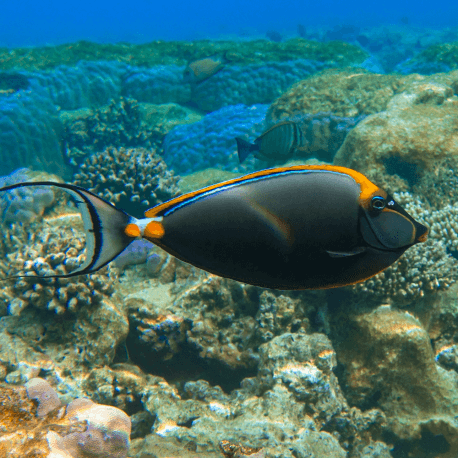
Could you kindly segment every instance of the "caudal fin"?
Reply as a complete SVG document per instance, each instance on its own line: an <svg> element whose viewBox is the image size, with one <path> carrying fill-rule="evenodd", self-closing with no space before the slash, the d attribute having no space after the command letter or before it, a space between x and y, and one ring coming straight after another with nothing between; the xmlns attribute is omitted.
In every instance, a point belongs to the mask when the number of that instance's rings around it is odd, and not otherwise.
<svg viewBox="0 0 458 458"><path fill-rule="evenodd" d="M235 139L237 143L238 155L240 164L241 163L243 163L250 153L256 149L256 146L241 138L237 137Z"/></svg>
<svg viewBox="0 0 458 458"><path fill-rule="evenodd" d="M37 186L59 188L72 195L73 200L81 214L86 234L86 259L83 264L68 274L45 276L54 278L63 277L70 277L94 272L106 265L125 249L135 238L126 234L125 230L127 225L135 221L135 219L106 201L86 190L77 186L52 182L42 181L44 182L32 182L20 183L0 188L0 192L9 191L14 189ZM19 275L8 278L24 277L24 275Z"/></svg>

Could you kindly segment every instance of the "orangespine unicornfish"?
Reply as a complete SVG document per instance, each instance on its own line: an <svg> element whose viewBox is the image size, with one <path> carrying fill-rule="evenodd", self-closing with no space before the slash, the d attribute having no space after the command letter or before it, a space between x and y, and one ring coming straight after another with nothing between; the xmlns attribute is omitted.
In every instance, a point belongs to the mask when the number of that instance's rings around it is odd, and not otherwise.
<svg viewBox="0 0 458 458"><path fill-rule="evenodd" d="M243 163L250 153L253 153L256 158L264 160L281 160L285 161L291 158L297 148L303 145L304 141L302 131L297 123L290 121L284 121L273 126L258 137L252 144L241 138L236 138L238 152L239 162Z"/></svg>
<svg viewBox="0 0 458 458"><path fill-rule="evenodd" d="M221 70L222 70L225 65L228 61L225 54L215 54L215 55L189 62L184 71L183 75L183 79L185 83L197 84L206 80Z"/></svg>
<svg viewBox="0 0 458 458"><path fill-rule="evenodd" d="M1 188L0 192L27 186L53 186L67 191L75 196L82 215L87 235L86 263L66 276L70 276L94 272L108 263L138 237L143 237L180 259L216 275L267 288L290 290L331 288L361 282L390 266L412 245L427 240L428 229L416 221L389 195L359 172L340 166L295 166L260 171L185 194L147 210L143 219L136 219L88 191L73 185L44 182L21 183Z"/></svg>

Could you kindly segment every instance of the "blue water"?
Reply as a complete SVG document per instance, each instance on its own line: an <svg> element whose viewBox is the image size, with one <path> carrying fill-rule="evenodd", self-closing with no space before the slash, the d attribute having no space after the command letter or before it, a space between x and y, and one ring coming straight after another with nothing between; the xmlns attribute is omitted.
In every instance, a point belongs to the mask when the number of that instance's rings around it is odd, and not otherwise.
<svg viewBox="0 0 458 458"><path fill-rule="evenodd" d="M458 3L452 0L433 2L424 0L399 2L394 0L379 2L375 6L369 1L347 1L329 0L316 2L296 0L274 1L245 1L241 0L223 1L196 0L192 1L174 0L161 1L139 0L131 2L75 0L15 1L2 0L0 20L0 46L13 47L64 43L82 39L100 42L113 42L126 41L139 43L154 40L189 40L205 38L221 38L232 35L249 37L258 35L264 36L267 30L277 30L286 36L295 34L298 22L309 28L317 25L330 26L344 23L360 26L373 26L382 23L400 23L402 17L407 19L412 26L453 27L458 23Z"/></svg>

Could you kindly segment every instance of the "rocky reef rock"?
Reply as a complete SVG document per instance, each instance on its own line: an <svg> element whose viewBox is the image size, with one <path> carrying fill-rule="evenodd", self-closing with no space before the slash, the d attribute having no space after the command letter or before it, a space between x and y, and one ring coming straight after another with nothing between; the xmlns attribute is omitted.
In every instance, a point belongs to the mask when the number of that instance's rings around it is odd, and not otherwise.
<svg viewBox="0 0 458 458"><path fill-rule="evenodd" d="M227 457L232 449L235 456L269 457L326 456L337 458L348 456L338 439L352 449L359 449L362 436L369 434L378 435L385 416L379 411L373 410L362 413L357 409L348 407L339 389L336 378L332 372L335 365L335 354L328 339L321 335L291 334L287 333L260 347L261 357L258 376L244 380L240 389L235 390L229 395L203 381L187 382L179 392L159 378L150 378L144 390L143 404L145 408L155 419L151 434L143 438L134 438L130 454L136 458L155 447L160 456L190 456L194 453L203 456L217 457L219 447Z"/></svg>
<svg viewBox="0 0 458 458"><path fill-rule="evenodd" d="M395 75L388 75L374 74L360 68L340 69L326 70L301 81L294 85L270 105L267 115L267 120L271 123L278 122L286 118L291 118L299 113L306 114L314 114L322 112L330 112L337 116L354 118L360 115L368 115L383 111L394 94L400 89L398 85L399 77Z"/></svg>
<svg viewBox="0 0 458 458"><path fill-rule="evenodd" d="M423 450L428 450L434 456L446 458L456 456L458 449L458 435L455 417L458 407L458 397L456 390L458 376L455 371L448 371L437 365L429 334L420 320L410 313L397 310L385 304L371 310L354 309L350 313L340 310L333 318L334 345L339 363L343 365L340 379L345 396L349 403L364 409L378 407L386 414L387 425L385 437L396 443L396 450L404 450L405 456L420 456ZM431 302L417 305L415 309L421 311L424 319L432 313L424 311L431 306Z"/></svg>
<svg viewBox="0 0 458 458"><path fill-rule="evenodd" d="M402 90L410 77L401 80L398 76L376 74L370 73L363 69L325 70L299 82L286 91L270 105L266 118L266 124L270 126L281 121L292 120L299 124L303 134L304 144L296 150L298 156L313 156L330 163L344 141L348 133L363 119L367 116L385 110L392 97L397 93Z"/></svg>
<svg viewBox="0 0 458 458"><path fill-rule="evenodd" d="M334 159L335 164L357 169L371 178L382 186L392 187L387 175L397 175L405 182L402 189L398 180L396 190L407 190L418 182L423 175L436 169L436 162L455 155L458 148L458 100L454 94L455 82L458 78L458 73L452 72L445 75L437 75L426 77L419 76L400 92L390 98L385 108L361 121L349 134Z"/></svg>

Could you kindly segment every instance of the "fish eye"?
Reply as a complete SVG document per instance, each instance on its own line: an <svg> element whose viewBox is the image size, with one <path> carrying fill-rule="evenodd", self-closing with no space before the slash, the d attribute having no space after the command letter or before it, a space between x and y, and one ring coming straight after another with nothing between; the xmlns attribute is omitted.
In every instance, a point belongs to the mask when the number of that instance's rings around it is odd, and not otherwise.
<svg viewBox="0 0 458 458"><path fill-rule="evenodd" d="M386 205L386 201L383 197L379 196L374 196L371 200L371 208L374 210L380 211L384 209Z"/></svg>

